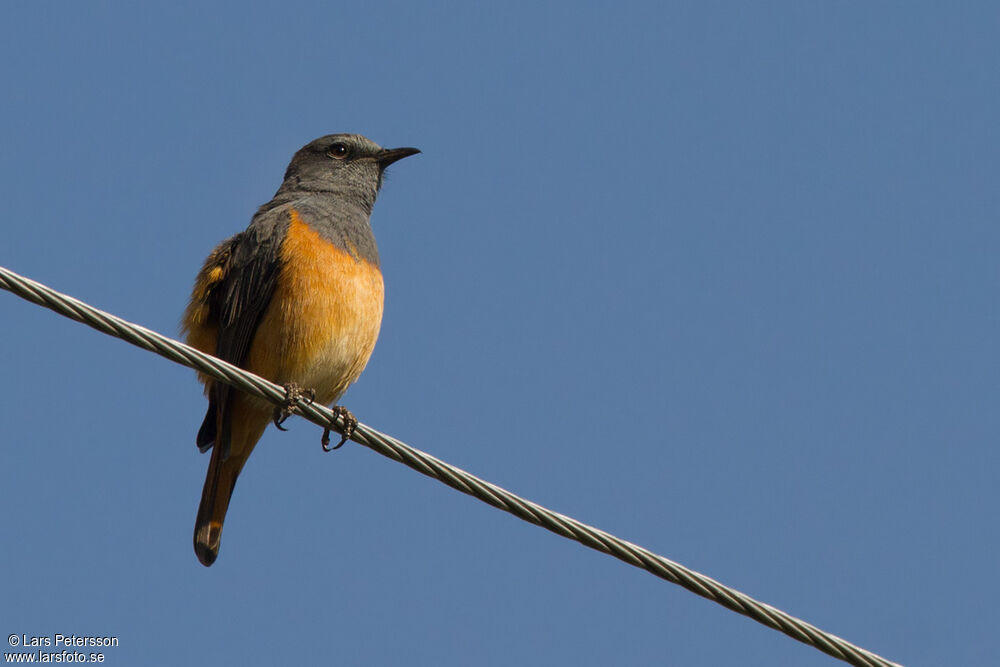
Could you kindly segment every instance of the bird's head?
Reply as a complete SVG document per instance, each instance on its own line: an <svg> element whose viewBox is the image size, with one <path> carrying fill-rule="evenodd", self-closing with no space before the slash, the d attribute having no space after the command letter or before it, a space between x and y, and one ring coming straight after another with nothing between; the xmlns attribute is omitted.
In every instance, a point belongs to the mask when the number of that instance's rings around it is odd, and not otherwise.
<svg viewBox="0 0 1000 667"><path fill-rule="evenodd" d="M409 147L386 149L363 136L355 134L332 134L314 140L296 152L286 171L281 191L329 192L363 205L370 211L382 183L384 170L394 162L420 152L418 149Z"/></svg>

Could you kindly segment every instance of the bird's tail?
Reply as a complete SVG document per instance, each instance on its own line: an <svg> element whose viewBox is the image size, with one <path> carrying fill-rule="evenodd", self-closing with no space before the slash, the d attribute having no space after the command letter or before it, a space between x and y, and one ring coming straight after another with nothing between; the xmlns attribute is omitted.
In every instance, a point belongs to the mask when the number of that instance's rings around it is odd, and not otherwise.
<svg viewBox="0 0 1000 667"><path fill-rule="evenodd" d="M218 556L224 522L238 476L270 420L268 411L252 406L246 396L233 396L225 408L212 410L214 406L209 407L209 414L217 416L214 443L202 443L199 433L199 445L213 448L194 529L194 548L199 561L206 566L212 565Z"/></svg>
<svg viewBox="0 0 1000 667"><path fill-rule="evenodd" d="M246 458L234 455L224 457L223 448L217 444L213 449L195 525L194 538L194 548L199 561L206 566L212 565L218 556L223 525L235 484Z"/></svg>

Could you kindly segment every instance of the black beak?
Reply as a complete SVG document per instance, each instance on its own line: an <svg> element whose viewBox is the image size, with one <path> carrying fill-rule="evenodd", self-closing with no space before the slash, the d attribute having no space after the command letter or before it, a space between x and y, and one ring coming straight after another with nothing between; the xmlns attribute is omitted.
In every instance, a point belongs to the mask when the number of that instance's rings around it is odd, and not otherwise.
<svg viewBox="0 0 1000 667"><path fill-rule="evenodd" d="M393 163L404 158L421 152L419 149L410 147L403 147L392 149L384 149L377 155L376 159L381 169L384 169Z"/></svg>

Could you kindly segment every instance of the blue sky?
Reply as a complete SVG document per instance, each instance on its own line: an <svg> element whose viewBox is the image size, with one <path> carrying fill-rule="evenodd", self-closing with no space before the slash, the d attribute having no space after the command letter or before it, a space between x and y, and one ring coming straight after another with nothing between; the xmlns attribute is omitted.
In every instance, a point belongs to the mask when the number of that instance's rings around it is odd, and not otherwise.
<svg viewBox="0 0 1000 667"><path fill-rule="evenodd" d="M0 9L1 161L4 209L0 264L163 333L174 336L194 275L213 244L241 229L273 192L293 151L318 135L359 132L386 146L415 145L425 153L393 166L372 218L388 287L382 333L367 371L342 400L362 421L542 504L645 546L887 657L909 665L996 663L997 534L1000 367L998 360L998 14L993 3L496 3L385 3L362 8L329 3L11 4ZM830 665L834 659L631 567L503 514L354 444L323 455L319 429L299 419L265 435L237 486L218 563L205 570L191 551L191 533L207 460L193 444L205 405L192 372L7 295L1 295L0 515L6 527L0 550L0 629L11 635L116 635L106 664L322 664Z"/></svg>

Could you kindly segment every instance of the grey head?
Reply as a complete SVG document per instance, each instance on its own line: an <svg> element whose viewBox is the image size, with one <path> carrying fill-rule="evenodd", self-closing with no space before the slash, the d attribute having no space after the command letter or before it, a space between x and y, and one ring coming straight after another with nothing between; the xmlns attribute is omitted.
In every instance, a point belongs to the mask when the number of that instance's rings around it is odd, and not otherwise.
<svg viewBox="0 0 1000 667"><path fill-rule="evenodd" d="M315 193L330 193L346 201L360 206L370 214L383 180L384 170L391 164L403 158L419 153L418 149L409 147L385 149L363 136L355 134L333 134L321 137L309 143L296 152L286 171L283 182L275 196Z"/></svg>

